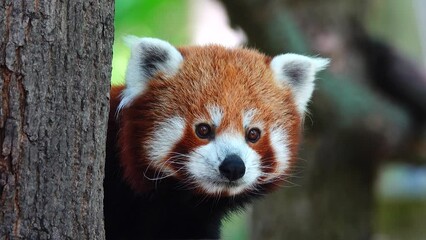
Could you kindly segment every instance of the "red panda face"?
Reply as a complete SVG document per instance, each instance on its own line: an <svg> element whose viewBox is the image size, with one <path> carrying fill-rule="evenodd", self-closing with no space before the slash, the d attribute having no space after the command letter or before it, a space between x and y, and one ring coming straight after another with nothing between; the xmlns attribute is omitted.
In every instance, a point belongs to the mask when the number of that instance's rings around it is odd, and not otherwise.
<svg viewBox="0 0 426 240"><path fill-rule="evenodd" d="M272 59L253 50L243 49L229 49L218 46L175 48L162 40L132 38L131 43L132 52L126 76L126 87L123 91L120 106L122 117L122 133L120 137L121 146L130 146L122 150L122 163L126 177L135 190L145 181L153 181L168 177L176 179L181 182L183 186L203 194L237 195L246 192L255 192L261 188L278 184L286 175L296 156L301 122L307 103L312 95L314 75L327 64L327 60L291 54L280 55Z"/></svg>

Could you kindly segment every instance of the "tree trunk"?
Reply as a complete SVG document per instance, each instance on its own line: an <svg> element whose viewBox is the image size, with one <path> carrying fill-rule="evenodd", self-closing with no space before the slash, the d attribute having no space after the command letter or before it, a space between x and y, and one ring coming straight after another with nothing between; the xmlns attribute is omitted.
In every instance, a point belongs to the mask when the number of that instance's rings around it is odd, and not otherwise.
<svg viewBox="0 0 426 240"><path fill-rule="evenodd" d="M366 70L364 58L352 39L352 23L362 18L363 9L368 1L338 0L313 1L309 0L222 0L231 19L231 24L240 26L246 33L249 40L248 44L272 55L285 52L311 54L316 39L335 33L342 41L346 52L343 61L350 67L343 71L352 81L327 74L320 76L310 110L313 121L306 119L305 142L301 152L301 161L295 172L296 178L291 179L298 187L284 188L254 205L251 221L252 239L316 239L372 239L372 215L374 207L374 198L373 187L378 164L384 157L401 152L410 140L410 117L406 110L392 104L382 96L371 90L368 86L370 76ZM400 77L405 80L400 74L389 74L395 66L388 66L382 76ZM340 60L338 56L331 61ZM390 79L379 79L385 81Z"/></svg>
<svg viewBox="0 0 426 240"><path fill-rule="evenodd" d="M0 107L0 144L1 148L0 165L0 239L104 239L103 214L103 186L106 131L109 103L109 93L113 35L113 0L72 0L68 1L46 0L5 0L0 2L0 84L2 101Z"/></svg>

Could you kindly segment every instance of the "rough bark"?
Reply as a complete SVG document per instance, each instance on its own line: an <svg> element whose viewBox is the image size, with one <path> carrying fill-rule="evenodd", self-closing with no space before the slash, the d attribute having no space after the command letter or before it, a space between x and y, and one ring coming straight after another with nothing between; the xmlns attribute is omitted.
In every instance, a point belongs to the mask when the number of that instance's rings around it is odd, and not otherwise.
<svg viewBox="0 0 426 240"><path fill-rule="evenodd" d="M106 131L106 126L109 107L109 94L113 33L113 0L72 0L68 1L46 0L5 0L0 2L0 95L2 100L0 106L0 239L104 239L103 214L103 184Z"/></svg>
<svg viewBox="0 0 426 240"><path fill-rule="evenodd" d="M329 74L323 74L317 84L317 91L310 107L312 114L306 119L305 140L301 153L300 168L295 173L297 178L291 179L299 186L284 189L255 204L251 221L252 239L370 239L372 235L372 212L374 208L374 197L373 188L377 167L383 158L392 154L400 154L411 140L410 135L411 119L406 110L373 91L368 84L369 77L366 71L363 58L351 41L351 22L361 20L366 1L341 1L325 0L320 2L307 0L222 0L231 20L231 24L239 26L246 32L250 45L272 55L284 52L309 53L316 43L315 39L323 33L337 32L344 42L346 63L350 62L351 69L346 69L346 75L351 77L352 82L342 77L338 78Z"/></svg>

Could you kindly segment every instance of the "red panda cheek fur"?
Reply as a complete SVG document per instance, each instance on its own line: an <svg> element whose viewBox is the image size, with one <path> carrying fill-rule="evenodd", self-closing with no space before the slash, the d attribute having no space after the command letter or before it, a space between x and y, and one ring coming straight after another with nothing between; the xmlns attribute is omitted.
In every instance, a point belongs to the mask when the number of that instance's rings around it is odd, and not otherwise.
<svg viewBox="0 0 426 240"><path fill-rule="evenodd" d="M149 107L141 100L134 102L138 109L132 108L127 108L123 109L118 113L120 129L118 133L118 143L120 147L119 151L120 159L120 164L123 170L123 176L133 190L137 192L142 192L150 188L151 186L150 182L146 180L144 175L149 174L148 163L141 160L146 158L146 153L142 147L144 142L148 138L147 134L149 130L153 128L153 121L146 120L152 118Z"/></svg>

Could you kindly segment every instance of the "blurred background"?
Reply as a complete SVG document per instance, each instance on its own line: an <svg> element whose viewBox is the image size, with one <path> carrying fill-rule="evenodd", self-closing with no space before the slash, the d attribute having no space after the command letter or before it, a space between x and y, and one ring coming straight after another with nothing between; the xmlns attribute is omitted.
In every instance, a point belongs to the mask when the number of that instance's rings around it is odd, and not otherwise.
<svg viewBox="0 0 426 240"><path fill-rule="evenodd" d="M129 52L121 39L128 34L165 39L175 45L218 43L229 46L246 46L256 48L270 55L288 52L325 56L332 59L332 64L328 71L320 75L310 114L305 120L304 143L301 149L300 160L287 184L279 191L270 195L258 202L246 212L230 217L223 226L222 239L340 239L409 240L426 239L426 1L421 0L199 0L116 0L115 21L115 35L112 84L123 83Z"/></svg>

